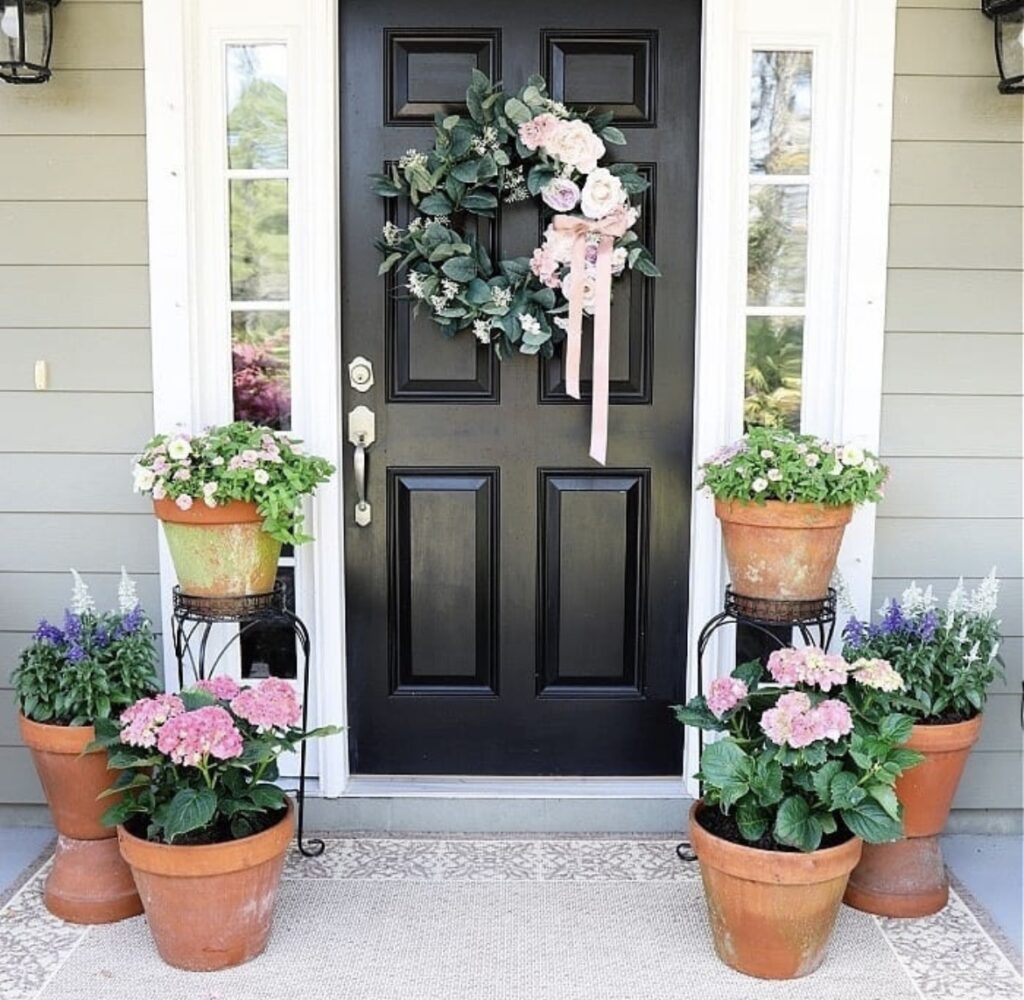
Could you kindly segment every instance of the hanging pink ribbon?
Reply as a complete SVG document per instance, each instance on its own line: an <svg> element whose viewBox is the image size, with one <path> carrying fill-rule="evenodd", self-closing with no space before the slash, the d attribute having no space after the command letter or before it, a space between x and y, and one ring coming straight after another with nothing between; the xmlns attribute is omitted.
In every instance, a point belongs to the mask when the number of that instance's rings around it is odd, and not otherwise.
<svg viewBox="0 0 1024 1000"><path fill-rule="evenodd" d="M594 328L590 456L601 465L606 464L608 428L610 363L610 315L612 258L615 239L625 234L629 227L625 209L618 209L600 220L592 220L578 216L556 215L552 224L557 231L573 237L565 369L566 391L571 398L580 399L580 375L583 313L586 275L586 253L588 236L598 236L594 294Z"/></svg>

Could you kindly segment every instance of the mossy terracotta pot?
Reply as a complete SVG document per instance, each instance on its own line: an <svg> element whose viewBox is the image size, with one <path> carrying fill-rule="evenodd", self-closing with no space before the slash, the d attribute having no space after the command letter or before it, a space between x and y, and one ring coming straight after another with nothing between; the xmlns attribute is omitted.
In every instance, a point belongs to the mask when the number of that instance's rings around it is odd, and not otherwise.
<svg viewBox="0 0 1024 1000"><path fill-rule="evenodd" d="M845 898L847 904L864 911L891 917L923 917L942 910L948 901L949 884L938 838L944 828L970 752L980 735L983 719L980 715L964 722L944 725L915 725L906 746L923 754L925 760L902 774L894 789L902 805L905 839L888 844L866 845L861 862L852 874Z"/></svg>
<svg viewBox="0 0 1024 1000"><path fill-rule="evenodd" d="M837 846L808 853L767 851L736 844L709 833L700 823L701 801L691 807L689 835L699 861L716 953L725 964L747 975L767 979L792 979L811 974L823 961L850 873L861 857L862 841L855 837Z"/></svg>
<svg viewBox="0 0 1024 1000"><path fill-rule="evenodd" d="M109 923L142 913L142 905L129 869L120 857L115 830L99 822L103 812L117 799L113 797L97 798L112 785L117 773L107 770L107 755L102 751L83 754L84 748L95 738L94 727L70 727L37 723L19 714L19 725L23 741L29 749L43 788L58 835L54 862L44 888L44 904L51 913L69 922L83 924Z"/></svg>
<svg viewBox="0 0 1024 1000"><path fill-rule="evenodd" d="M285 856L294 828L294 808L289 800L287 813L277 824L251 837L209 845L165 845L138 838L120 826L117 831L121 853L133 873L160 958L173 967L193 971L212 971L242 964L262 954L268 939Z"/></svg>
<svg viewBox="0 0 1024 1000"><path fill-rule="evenodd" d="M853 514L853 505L830 507L816 504L767 501L763 504L716 500L715 511L720 521L733 592L744 597L780 601L809 601L826 597L846 527Z"/></svg>
<svg viewBox="0 0 1024 1000"><path fill-rule="evenodd" d="M153 501L156 515L162 523L182 593L202 597L235 597L268 593L273 589L282 544L262 529L263 519L254 503L234 501L211 508L198 500L187 510L182 510L170 499Z"/></svg>

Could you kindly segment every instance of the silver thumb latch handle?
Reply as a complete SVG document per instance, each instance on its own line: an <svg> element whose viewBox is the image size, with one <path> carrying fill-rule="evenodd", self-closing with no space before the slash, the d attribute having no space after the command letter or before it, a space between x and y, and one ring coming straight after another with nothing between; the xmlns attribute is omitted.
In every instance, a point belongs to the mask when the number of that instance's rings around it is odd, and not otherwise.
<svg viewBox="0 0 1024 1000"><path fill-rule="evenodd" d="M355 523L361 527L369 525L372 517L372 509L366 498L366 452L375 440L375 415L367 406L358 406L348 414L349 441L354 447L353 462L356 498L354 514Z"/></svg>

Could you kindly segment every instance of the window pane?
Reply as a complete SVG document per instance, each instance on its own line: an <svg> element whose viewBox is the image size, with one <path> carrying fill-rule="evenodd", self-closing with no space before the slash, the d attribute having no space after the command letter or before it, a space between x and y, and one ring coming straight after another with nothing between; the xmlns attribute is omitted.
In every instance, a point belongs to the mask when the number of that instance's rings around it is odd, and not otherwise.
<svg viewBox="0 0 1024 1000"><path fill-rule="evenodd" d="M752 317L747 318L744 415L745 424L788 428L796 431L800 430L802 375L803 319L795 317Z"/></svg>
<svg viewBox="0 0 1024 1000"><path fill-rule="evenodd" d="M230 205L231 291L233 300L286 300L289 293L288 182L282 179L235 179L229 181Z"/></svg>
<svg viewBox="0 0 1024 1000"><path fill-rule="evenodd" d="M270 676L291 679L297 678L297 650L295 633L291 627L286 625L258 625L245 632L240 641L242 678L256 679ZM294 578L294 566L280 566L277 579L284 585L286 607L293 612L295 607Z"/></svg>
<svg viewBox="0 0 1024 1000"><path fill-rule="evenodd" d="M752 58L750 109L750 173L805 174L809 171L810 156L812 55L808 52L778 51L754 51Z"/></svg>
<svg viewBox="0 0 1024 1000"><path fill-rule="evenodd" d="M227 47L227 121L228 165L234 169L282 169L288 167L287 119L286 46L282 44L232 45Z"/></svg>
<svg viewBox="0 0 1024 1000"><path fill-rule="evenodd" d="M234 417L238 420L247 420L279 430L291 430L290 345L290 316L288 311L236 311L232 313L232 352Z"/></svg>
<svg viewBox="0 0 1024 1000"><path fill-rule="evenodd" d="M776 185L752 184L750 189L748 243L748 306L802 306L805 301L808 185Z"/></svg>

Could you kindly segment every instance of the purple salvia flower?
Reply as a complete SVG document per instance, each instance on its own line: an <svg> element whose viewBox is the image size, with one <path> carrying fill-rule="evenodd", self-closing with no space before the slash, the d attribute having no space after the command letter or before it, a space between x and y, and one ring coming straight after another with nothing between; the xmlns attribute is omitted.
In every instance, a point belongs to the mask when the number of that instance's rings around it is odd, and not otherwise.
<svg viewBox="0 0 1024 1000"><path fill-rule="evenodd" d="M73 642L79 640L82 634L82 622L80 617L70 611L66 611L64 618L64 632L66 637Z"/></svg>
<svg viewBox="0 0 1024 1000"><path fill-rule="evenodd" d="M865 623L857 619L850 619L845 626L843 632L844 641L849 645L855 648L859 648L864 642L867 637L869 631Z"/></svg>
<svg viewBox="0 0 1024 1000"><path fill-rule="evenodd" d="M67 652L66 656L68 661L74 663L79 663L87 659L87 655L84 649L76 642L72 642Z"/></svg>
<svg viewBox="0 0 1024 1000"><path fill-rule="evenodd" d="M919 638L925 642L928 642L932 640L938 627L938 615L936 611L932 610L926 613L918 624L917 629Z"/></svg>
<svg viewBox="0 0 1024 1000"><path fill-rule="evenodd" d="M40 621L34 635L35 640L46 641L56 644L61 643L64 639L64 634L61 630L44 619Z"/></svg>

